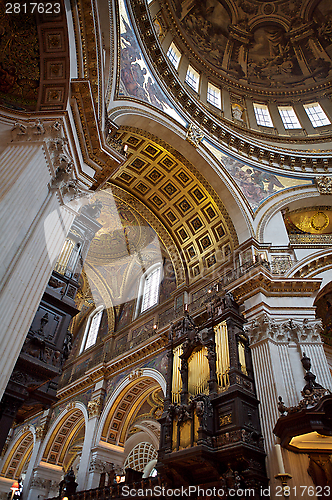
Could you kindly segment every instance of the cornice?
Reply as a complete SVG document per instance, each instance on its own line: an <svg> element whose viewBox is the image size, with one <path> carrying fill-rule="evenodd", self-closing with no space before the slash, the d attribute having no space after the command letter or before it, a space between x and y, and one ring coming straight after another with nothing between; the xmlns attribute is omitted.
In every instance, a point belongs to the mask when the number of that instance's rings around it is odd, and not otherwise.
<svg viewBox="0 0 332 500"><path fill-rule="evenodd" d="M98 120L96 114L93 98L92 88L89 80L82 80L78 79L71 82L71 92L72 96L71 103L76 130L84 161L96 171L92 188L94 190L98 188L110 178L126 160L125 156L106 144L99 126Z"/></svg>
<svg viewBox="0 0 332 500"><path fill-rule="evenodd" d="M266 271L261 268L255 270L255 268L250 276L246 275L241 279L236 282L232 283L231 289L236 301L240 304L260 292L269 297L309 297L320 288L321 283L321 279L285 278L274 278Z"/></svg>
<svg viewBox="0 0 332 500"><path fill-rule="evenodd" d="M62 401L71 398L79 392L86 390L100 380L107 379L119 374L128 368L151 357L157 355L164 350L168 342L166 334L162 334L148 343L139 347L136 351L119 356L119 359L113 359L108 363L102 363L85 373L82 378L73 382L62 389L58 390L57 396Z"/></svg>

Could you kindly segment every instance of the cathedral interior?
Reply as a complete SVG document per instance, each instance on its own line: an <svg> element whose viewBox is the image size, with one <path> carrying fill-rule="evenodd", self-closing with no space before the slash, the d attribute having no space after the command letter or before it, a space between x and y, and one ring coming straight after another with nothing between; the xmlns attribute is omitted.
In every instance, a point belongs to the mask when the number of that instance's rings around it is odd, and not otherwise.
<svg viewBox="0 0 332 500"><path fill-rule="evenodd" d="M0 302L1 332L0 387L0 499L41 500L65 496L75 500L122 498L125 485L143 488L209 487L193 498L208 498L212 487L224 491L214 498L244 498L250 489L252 498L331 496L332 480L332 45L332 6L330 0L53 0L47 3L6 3L0 0L0 184L1 228Z"/></svg>

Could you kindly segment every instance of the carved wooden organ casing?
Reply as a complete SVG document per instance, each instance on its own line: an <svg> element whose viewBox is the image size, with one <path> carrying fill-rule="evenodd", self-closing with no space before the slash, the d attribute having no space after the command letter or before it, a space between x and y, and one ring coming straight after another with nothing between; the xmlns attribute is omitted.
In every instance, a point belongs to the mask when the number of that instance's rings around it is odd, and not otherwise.
<svg viewBox="0 0 332 500"><path fill-rule="evenodd" d="M193 320L186 311L183 319L170 328L168 347L167 391L163 416L160 420L162 426L158 469L168 482L178 485L184 484L193 485L201 484L240 488L254 488L259 498L260 486L264 487L267 482L265 470L265 453L260 427L258 408L259 403L256 397L248 339L243 330L244 320L231 294L221 297L216 294L208 301L207 312Z"/></svg>

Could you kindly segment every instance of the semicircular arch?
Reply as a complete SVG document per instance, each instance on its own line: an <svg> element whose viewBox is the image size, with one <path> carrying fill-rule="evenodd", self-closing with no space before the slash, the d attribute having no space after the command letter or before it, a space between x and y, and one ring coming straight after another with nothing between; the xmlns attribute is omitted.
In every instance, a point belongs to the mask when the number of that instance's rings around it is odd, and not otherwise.
<svg viewBox="0 0 332 500"><path fill-rule="evenodd" d="M119 444L120 440L123 444L133 416L147 396L159 387L165 397L166 391L166 382L164 377L159 371L152 368L143 368L125 377L119 384L108 400L101 416L99 426L96 435L96 444L100 441L108 441L112 444Z"/></svg>
<svg viewBox="0 0 332 500"><path fill-rule="evenodd" d="M88 414L85 406L79 402L73 402L68 404L53 423L44 440L41 452L42 461L45 462L57 465L62 465L66 454L68 450L78 434L83 432L86 428L88 419Z"/></svg>
<svg viewBox="0 0 332 500"><path fill-rule="evenodd" d="M31 425L23 427L8 450L4 458L4 463L1 472L1 476L13 479L18 479L21 475L24 466L31 456L35 440L35 428Z"/></svg>

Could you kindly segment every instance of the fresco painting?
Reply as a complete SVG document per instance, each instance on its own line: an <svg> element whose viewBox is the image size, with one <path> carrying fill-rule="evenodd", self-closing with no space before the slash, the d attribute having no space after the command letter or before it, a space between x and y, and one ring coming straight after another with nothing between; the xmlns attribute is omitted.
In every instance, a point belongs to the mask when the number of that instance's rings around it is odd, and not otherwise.
<svg viewBox="0 0 332 500"><path fill-rule="evenodd" d="M226 0L193 0L189 2L182 0L169 0L183 34L190 44L193 44L198 55L223 74L240 81L245 84L282 88L288 85L302 85L309 82L310 77L320 81L331 77L332 65L330 58L321 48L331 45L331 23L332 17L331 2L327 0L318 3L312 14L312 19L318 27L317 32L317 39L295 39L293 34L304 21L296 15L297 4L285 2L281 7L281 11L292 20L288 27L275 25L269 22L268 16L262 19L258 5L252 2L238 1L239 20L233 24L230 6ZM233 32L237 33L235 44ZM304 67L302 60L303 55L306 63ZM241 38L237 37L241 32Z"/></svg>
<svg viewBox="0 0 332 500"><path fill-rule="evenodd" d="M119 0L120 10L120 32L121 54L120 79L118 95L121 97L130 96L146 102L163 111L185 126L187 123L172 106L154 79L142 55L142 52L129 19L128 14L124 0Z"/></svg>
<svg viewBox="0 0 332 500"><path fill-rule="evenodd" d="M308 185L312 184L313 180L287 176L275 175L269 172L244 163L226 154L222 151L214 146L206 140L202 140L204 144L219 161L223 167L231 176L249 203L254 212L264 200L280 191L285 189L303 185Z"/></svg>

